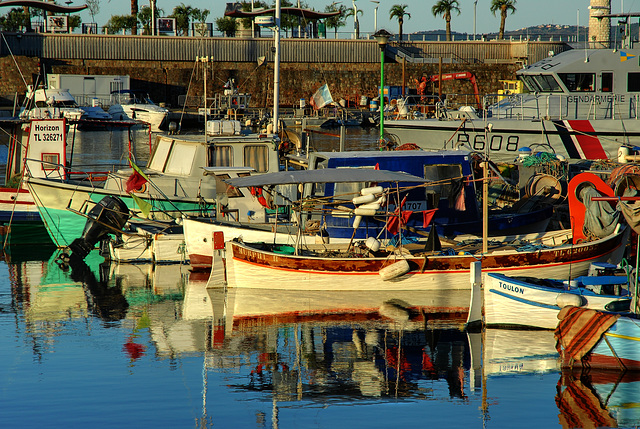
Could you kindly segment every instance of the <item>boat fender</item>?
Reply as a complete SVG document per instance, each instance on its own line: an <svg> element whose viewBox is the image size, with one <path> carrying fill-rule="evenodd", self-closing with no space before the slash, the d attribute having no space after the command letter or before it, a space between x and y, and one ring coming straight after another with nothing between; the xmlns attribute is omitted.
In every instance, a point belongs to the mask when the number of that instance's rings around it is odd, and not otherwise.
<svg viewBox="0 0 640 429"><path fill-rule="evenodd" d="M586 305L586 300L583 296L574 294L564 293L560 293L556 299L556 303L558 307L562 308L566 306L571 306L580 307Z"/></svg>
<svg viewBox="0 0 640 429"><path fill-rule="evenodd" d="M366 208L359 207L355 208L354 213L355 215L366 216L372 216L376 215L376 210L372 208Z"/></svg>
<svg viewBox="0 0 640 429"><path fill-rule="evenodd" d="M379 274L384 281L392 280L405 274L410 271L409 262L405 259L401 259L394 263L383 268L379 270Z"/></svg>
<svg viewBox="0 0 640 429"><path fill-rule="evenodd" d="M380 248L380 241L375 237L368 237L366 241L365 240L365 245L373 252L377 252Z"/></svg>
<svg viewBox="0 0 640 429"><path fill-rule="evenodd" d="M374 194L368 194L360 196L354 197L352 201L354 205L366 204L369 203L373 202L377 199L376 198Z"/></svg>
<svg viewBox="0 0 640 429"><path fill-rule="evenodd" d="M362 196L372 194L378 194L382 193L384 189L383 188L382 186L376 186L372 187L362 188L360 192Z"/></svg>
<svg viewBox="0 0 640 429"><path fill-rule="evenodd" d="M362 216L355 216L353 224L353 229L357 229L359 226L361 222L362 218Z"/></svg>
<svg viewBox="0 0 640 429"><path fill-rule="evenodd" d="M359 206L360 209L371 209L378 210L382 207L381 206L378 202L370 202L372 203L364 204Z"/></svg>

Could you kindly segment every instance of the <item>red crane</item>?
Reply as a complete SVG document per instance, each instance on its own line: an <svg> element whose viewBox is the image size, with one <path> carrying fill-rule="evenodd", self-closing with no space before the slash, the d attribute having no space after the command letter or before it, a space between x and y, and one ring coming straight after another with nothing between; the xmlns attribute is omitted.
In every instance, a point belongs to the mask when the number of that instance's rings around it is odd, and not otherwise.
<svg viewBox="0 0 640 429"><path fill-rule="evenodd" d="M468 79L473 86L474 93L478 109L481 110L482 108L482 104L480 99L479 90L477 84L475 75L469 72L456 72L454 73L450 73L442 74L441 77L443 81L447 80L462 79ZM433 75L428 78L432 82L438 82L440 79L440 75Z"/></svg>

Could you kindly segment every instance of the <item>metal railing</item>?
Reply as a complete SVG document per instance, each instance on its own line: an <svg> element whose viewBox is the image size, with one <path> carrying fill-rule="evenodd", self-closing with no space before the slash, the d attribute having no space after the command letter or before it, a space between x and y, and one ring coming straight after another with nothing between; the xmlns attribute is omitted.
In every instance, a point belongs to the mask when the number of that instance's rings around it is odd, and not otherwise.
<svg viewBox="0 0 640 429"><path fill-rule="evenodd" d="M198 56L209 56L218 62L254 62L264 55L269 60L273 59L273 40L269 38L169 37L165 36L19 33L1 32L3 39L0 44L0 55L10 55L57 59L152 61L192 61ZM550 50L559 53L571 47L563 42L538 42L505 40L486 42L477 41L431 42L393 42L390 46L409 55L415 59L420 57L434 59L445 58L473 62L480 58L485 62L520 62L531 63L547 57ZM281 62L306 63L379 63L379 52L377 44L373 39L348 40L344 39L298 39L286 38L281 41Z"/></svg>

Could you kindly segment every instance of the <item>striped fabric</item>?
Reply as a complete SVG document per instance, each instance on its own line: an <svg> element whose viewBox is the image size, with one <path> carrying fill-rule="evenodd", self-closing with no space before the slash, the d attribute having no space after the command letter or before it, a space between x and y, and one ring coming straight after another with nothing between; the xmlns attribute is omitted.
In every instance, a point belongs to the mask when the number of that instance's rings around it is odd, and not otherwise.
<svg viewBox="0 0 640 429"><path fill-rule="evenodd" d="M596 345L602 336L617 320L621 316L614 314L610 314L601 312L594 310L583 309L578 307L566 306L559 311L558 318L560 321L555 331L556 347L564 362L580 360Z"/></svg>
<svg viewBox="0 0 640 429"><path fill-rule="evenodd" d="M603 405L591 389L580 381L581 380L571 378L565 390L561 392L561 386L558 384L558 393L556 397L556 404L560 412L559 417L560 422L563 428L585 428L618 427L617 422Z"/></svg>

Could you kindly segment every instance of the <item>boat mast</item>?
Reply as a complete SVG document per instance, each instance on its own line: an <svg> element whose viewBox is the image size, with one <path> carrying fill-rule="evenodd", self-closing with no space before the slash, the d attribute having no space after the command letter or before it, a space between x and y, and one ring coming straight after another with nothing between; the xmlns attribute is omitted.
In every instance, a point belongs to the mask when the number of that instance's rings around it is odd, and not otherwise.
<svg viewBox="0 0 640 429"><path fill-rule="evenodd" d="M273 128L274 134L278 135L279 127L278 123L279 121L279 89L280 55L280 33L281 11L281 0L276 0L275 5L274 50L275 48L274 69L274 90L273 121L274 121Z"/></svg>

